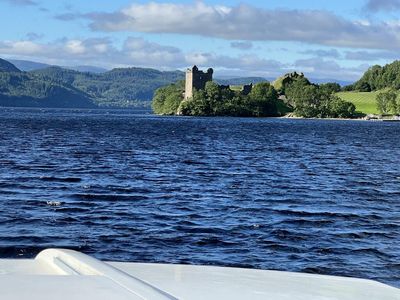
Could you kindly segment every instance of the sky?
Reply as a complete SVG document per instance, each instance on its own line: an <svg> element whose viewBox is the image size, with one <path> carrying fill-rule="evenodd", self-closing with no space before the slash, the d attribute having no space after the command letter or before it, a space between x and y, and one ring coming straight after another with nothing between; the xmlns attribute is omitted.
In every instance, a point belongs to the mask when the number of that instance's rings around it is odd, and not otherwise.
<svg viewBox="0 0 400 300"><path fill-rule="evenodd" d="M239 1L215 0L192 1L178 0L149 1L117 0L0 0L0 57L6 59L22 59L66 66L89 65L107 68L124 67L148 67L163 70L183 70L195 64L202 68L214 67L216 76L259 76L273 78L292 71L304 72L309 78L355 81L372 65L389 63L400 57L400 0L266 0L262 1L246 0Z"/></svg>

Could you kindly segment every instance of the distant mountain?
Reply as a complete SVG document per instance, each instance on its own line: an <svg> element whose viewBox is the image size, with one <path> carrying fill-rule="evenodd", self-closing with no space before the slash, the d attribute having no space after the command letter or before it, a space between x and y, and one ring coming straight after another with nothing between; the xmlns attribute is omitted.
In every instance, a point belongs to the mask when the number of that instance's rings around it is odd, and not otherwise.
<svg viewBox="0 0 400 300"><path fill-rule="evenodd" d="M0 60L0 72L21 72L17 67L8 61L1 59Z"/></svg>
<svg viewBox="0 0 400 300"><path fill-rule="evenodd" d="M48 67L50 67L50 65L48 64L24 60L7 60L16 66L18 68L23 71L29 71L47 68Z"/></svg>
<svg viewBox="0 0 400 300"><path fill-rule="evenodd" d="M7 60L16 66L18 68L23 71L32 71L39 70L51 67L57 65L52 65L44 63L32 61L24 60ZM62 68L69 69L81 72L99 73L103 73L109 70L103 68L99 68L101 67L82 65L84 66L62 66Z"/></svg>
<svg viewBox="0 0 400 300"><path fill-rule="evenodd" d="M64 67L64 68L73 70L81 72L98 73L104 73L108 71L107 69L93 66L89 66L83 65L85 66L80 66Z"/></svg>
<svg viewBox="0 0 400 300"><path fill-rule="evenodd" d="M252 83L254 84L267 81L267 79L262 77L236 77L232 78L226 77L218 77L220 78L215 78L214 81L221 85L243 85Z"/></svg>
<svg viewBox="0 0 400 300"><path fill-rule="evenodd" d="M328 83L338 83L341 87L349 85L353 83L352 81L348 81L333 79L323 79L309 78L310 82L317 84Z"/></svg>
<svg viewBox="0 0 400 300"><path fill-rule="evenodd" d="M155 90L160 87L184 79L184 73L179 71L164 72L152 69L138 68L120 68L98 74L92 73L84 73L58 67L51 67L45 69L29 72L30 74L45 78L59 84L69 85L89 95L98 106L103 107L149 107Z"/></svg>
<svg viewBox="0 0 400 300"><path fill-rule="evenodd" d="M92 108L97 107L92 98L92 97L84 92L77 89L69 84L57 82L49 78L42 76L20 71L16 72L15 71L9 72L5 71L0 73L0 106L27 107L44 107L67 108Z"/></svg>

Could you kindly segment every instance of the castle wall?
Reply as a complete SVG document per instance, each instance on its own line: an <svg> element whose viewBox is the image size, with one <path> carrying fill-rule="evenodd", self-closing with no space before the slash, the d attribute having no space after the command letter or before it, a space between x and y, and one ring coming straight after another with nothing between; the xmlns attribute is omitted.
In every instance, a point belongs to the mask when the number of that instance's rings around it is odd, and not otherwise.
<svg viewBox="0 0 400 300"><path fill-rule="evenodd" d="M193 95L194 89L198 90L202 90L206 87L205 86L208 81L212 81L213 77L213 69L208 69L207 72L200 71L195 65L193 68L187 70L186 72L185 93L185 99L189 99L189 98L193 97Z"/></svg>
<svg viewBox="0 0 400 300"><path fill-rule="evenodd" d="M188 69L186 73L185 90L185 99L188 99L192 97L193 95L193 73L191 69Z"/></svg>
<svg viewBox="0 0 400 300"><path fill-rule="evenodd" d="M244 85L241 92L243 95L247 95L251 93L253 86L252 82L251 84L247 85Z"/></svg>

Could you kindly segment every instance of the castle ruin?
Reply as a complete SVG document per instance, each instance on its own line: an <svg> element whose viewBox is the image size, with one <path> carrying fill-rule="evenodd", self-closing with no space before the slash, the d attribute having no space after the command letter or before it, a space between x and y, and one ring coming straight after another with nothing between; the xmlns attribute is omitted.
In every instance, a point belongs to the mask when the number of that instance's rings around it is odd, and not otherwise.
<svg viewBox="0 0 400 300"><path fill-rule="evenodd" d="M192 68L188 68L186 72L186 77L185 88L184 99L187 100L193 97L193 92L196 90L204 90L207 82L212 81L213 79L213 69L209 68L206 72L199 70L197 66L193 66ZM253 88L253 83L246 85L242 86L240 93L243 95L249 95ZM219 89L229 89L232 87L229 85L219 85Z"/></svg>
<svg viewBox="0 0 400 300"><path fill-rule="evenodd" d="M201 90L205 89L205 86L208 81L212 81L213 79L213 69L211 68L208 69L206 73L198 69L197 66L193 66L191 69L187 69L186 73L185 94L184 98L186 100L193 97L193 94L194 90Z"/></svg>
<svg viewBox="0 0 400 300"><path fill-rule="evenodd" d="M253 86L253 84L251 83L247 85L244 85L241 90L241 94L243 95L247 95L246 96L250 94L252 90Z"/></svg>

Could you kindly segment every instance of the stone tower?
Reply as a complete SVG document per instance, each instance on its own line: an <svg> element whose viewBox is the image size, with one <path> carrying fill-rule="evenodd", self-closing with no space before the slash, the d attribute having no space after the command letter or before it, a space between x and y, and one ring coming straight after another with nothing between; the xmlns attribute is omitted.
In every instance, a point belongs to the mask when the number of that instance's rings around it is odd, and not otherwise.
<svg viewBox="0 0 400 300"><path fill-rule="evenodd" d="M213 69L209 68L206 73L198 69L197 66L193 66L191 69L187 69L186 73L185 94L185 100L191 98L193 95L193 91L196 90L200 90L204 89L206 84L208 81L212 81L213 73Z"/></svg>

